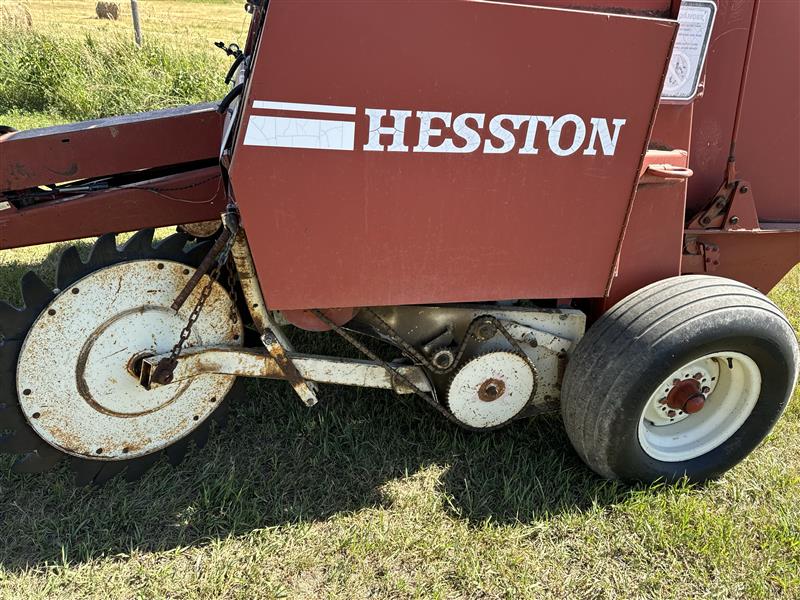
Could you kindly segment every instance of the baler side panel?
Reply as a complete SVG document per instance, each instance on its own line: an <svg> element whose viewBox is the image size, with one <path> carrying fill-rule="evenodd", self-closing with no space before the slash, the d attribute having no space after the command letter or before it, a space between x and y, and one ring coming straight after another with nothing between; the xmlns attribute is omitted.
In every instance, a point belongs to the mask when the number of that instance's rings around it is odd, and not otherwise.
<svg viewBox="0 0 800 600"><path fill-rule="evenodd" d="M477 301L513 298L594 297L604 296L648 135L676 28L673 21L485 2L327 2L322 4L272 0L243 110L243 120L232 161L231 179L266 296L272 309ZM613 152L585 153L586 143L565 157L554 154L544 127L536 138L538 153L519 153L525 142L525 130L513 130L513 150L500 153L484 153L485 143L500 148L501 140L489 131L489 121L496 115L579 115L587 125L591 118L626 119ZM366 109L409 111L401 139L404 151L368 151L371 125ZM419 110L483 116L458 130L438 122L421 132ZM449 139L456 150L464 147L470 129L481 137L472 152L427 152ZM571 122L554 134L568 141L578 136ZM380 146L390 145L394 136L390 132L379 137ZM423 145L419 138L430 130L431 136Z"/></svg>
<svg viewBox="0 0 800 600"><path fill-rule="evenodd" d="M695 172L689 182L687 204L689 217L701 209L714 197L724 180L734 121L753 9L753 0L738 0L734 2L719 2L713 31L706 62L706 71L703 95L694 102L694 119L691 145L693 150L690 166ZM790 4L781 2L775 4Z"/></svg>
<svg viewBox="0 0 800 600"><path fill-rule="evenodd" d="M776 2L762 1L759 6L749 72L743 100L740 129L736 147L737 172L752 185L758 217L762 222L777 221L793 221L800 224L800 2Z"/></svg>
<svg viewBox="0 0 800 600"><path fill-rule="evenodd" d="M661 279L680 275L681 269L687 182L674 182L673 183L640 185L637 191L630 220L623 243L618 272L612 283L611 294L602 302L602 312L635 290ZM693 105L662 104L659 108L651 140L651 144L661 147L689 149L691 136Z"/></svg>

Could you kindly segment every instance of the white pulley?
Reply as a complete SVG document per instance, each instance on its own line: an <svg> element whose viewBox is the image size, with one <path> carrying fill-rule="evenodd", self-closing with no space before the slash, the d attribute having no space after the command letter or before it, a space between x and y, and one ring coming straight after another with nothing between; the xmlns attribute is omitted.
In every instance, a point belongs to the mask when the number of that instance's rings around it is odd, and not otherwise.
<svg viewBox="0 0 800 600"><path fill-rule="evenodd" d="M492 428L510 421L526 407L535 389L535 374L525 357L511 351L494 351L479 356L470 360L459 369L451 381L447 396L448 409L460 422L475 428Z"/></svg>
<svg viewBox="0 0 800 600"><path fill-rule="evenodd" d="M168 352L176 342L208 276L204 277L178 314L169 307L195 270L181 263L164 260L136 260L113 265L94 272L59 293L33 324L24 342L18 362L17 385L21 408L32 428L49 444L74 456L103 460L121 460L149 454L175 443L199 426L215 409L235 382L235 376L208 374L148 391L140 385L131 368L136 358ZM241 345L243 336L241 319L232 322L232 299L219 283L215 283L185 346L210 345Z"/></svg>

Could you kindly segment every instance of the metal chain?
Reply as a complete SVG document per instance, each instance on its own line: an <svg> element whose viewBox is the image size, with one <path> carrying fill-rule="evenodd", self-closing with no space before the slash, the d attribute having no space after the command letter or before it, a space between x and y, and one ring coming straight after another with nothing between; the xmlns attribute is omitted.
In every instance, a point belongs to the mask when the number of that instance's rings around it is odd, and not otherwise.
<svg viewBox="0 0 800 600"><path fill-rule="evenodd" d="M178 363L178 359L185 347L186 343L191 335L193 326L198 319L205 304L212 292L214 284L219 281L222 268L227 262L235 236L232 235L220 252L212 268L207 275L208 280L201 290L185 325L181 330L178 340L172 348L169 356L159 361L152 376L152 380L162 384L168 384L172 381L174 371ZM236 317L236 309L234 304L231 311L232 318Z"/></svg>
<svg viewBox="0 0 800 600"><path fill-rule="evenodd" d="M393 381L398 380L403 383L419 397L450 421L460 426L472 430L478 430L457 420L454 415L429 394L422 390L400 371L382 359L354 337L327 317L324 312L318 309L310 311L318 318L332 328L332 330L371 360L377 363L384 368L391 377Z"/></svg>
<svg viewBox="0 0 800 600"><path fill-rule="evenodd" d="M483 323L481 319L475 319L469 327L455 355L455 358L449 367L440 367L431 361L411 344L402 338L383 318L370 308L365 308L362 310L373 318L374 323L384 336L390 339L392 343L398 346L411 358L435 373L440 374L445 374L453 370L461 360L466 349L467 344L470 339L476 339L475 332Z"/></svg>
<svg viewBox="0 0 800 600"><path fill-rule="evenodd" d="M202 289L185 325L182 329L178 340L172 349L168 361L177 363L177 359L180 355L185 345L191 334L193 326L198 319L203 308L208 298L212 293L214 283L218 280L220 272L220 267L218 262L208 275L208 281Z"/></svg>
<svg viewBox="0 0 800 600"><path fill-rule="evenodd" d="M502 427L504 423L487 429L470 426L460 421L444 406L429 394L423 391L406 377L396 368L379 357L345 330L330 319L320 310L314 308L312 312L335 332L371 360L379 364L389 373L393 380L399 380L404 383L419 397L450 421L470 431L485 431ZM519 344L508 332L497 317L490 315L484 315L473 320L465 335L452 367L443 371L452 370L460 361L465 351L468 338L478 339L475 333L480 327L490 323L507 341L512 347L528 364L532 370L534 377L534 386L528 404L519 411L519 416L527 410L534 398L538 381L538 371L530 358L522 349ZM414 347L407 342L387 323L370 308L365 309L381 323L384 335L390 338L392 342L403 349L410 349L409 353L413 357L420 356L424 366L430 363ZM442 372L442 368L437 371Z"/></svg>
<svg viewBox="0 0 800 600"><path fill-rule="evenodd" d="M231 299L230 318L232 323L234 324L238 323L238 295L237 284L238 286L237 272L229 253L227 260L227 280L229 292Z"/></svg>
<svg viewBox="0 0 800 600"><path fill-rule="evenodd" d="M409 343L400 336L383 318L370 308L361 309L373 318L382 334L390 339L392 343L400 347L409 357L418 362L428 369L438 374L446 374L455 369L463 357L470 339L481 341L476 332L484 325L490 325L502 334L513 348L524 356L528 357L498 319L491 315L486 315L475 318L468 328L457 350L453 362L449 367L443 368L436 365ZM536 369L529 357L527 361L536 375Z"/></svg>

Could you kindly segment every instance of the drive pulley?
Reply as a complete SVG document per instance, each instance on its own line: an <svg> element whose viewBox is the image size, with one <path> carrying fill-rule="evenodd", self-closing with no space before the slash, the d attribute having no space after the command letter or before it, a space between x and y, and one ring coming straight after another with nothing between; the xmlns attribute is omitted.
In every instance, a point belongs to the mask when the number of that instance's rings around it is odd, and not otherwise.
<svg viewBox="0 0 800 600"><path fill-rule="evenodd" d="M450 383L447 395L447 405L453 416L460 422L472 428L487 429L504 425L516 417L528 404L535 390L536 376L528 360L525 356L513 351L491 351L470 359L457 370Z"/></svg>

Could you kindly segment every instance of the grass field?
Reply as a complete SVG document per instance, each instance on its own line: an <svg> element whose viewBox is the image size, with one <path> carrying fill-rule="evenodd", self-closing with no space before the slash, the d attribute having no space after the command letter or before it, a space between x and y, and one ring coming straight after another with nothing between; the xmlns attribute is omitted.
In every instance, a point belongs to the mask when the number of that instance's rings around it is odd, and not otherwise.
<svg viewBox="0 0 800 600"><path fill-rule="evenodd" d="M800 598L800 405L798 393L775 431L752 456L719 481L704 486L632 487L600 480L585 468L571 449L558 417L538 418L488 435L469 434L446 424L415 399L353 389L325 388L324 400L314 409L304 409L284 382L249 382L246 397L234 404L229 426L176 469L162 461L136 485L115 480L101 489L75 489L65 469L38 476L13 475L10 458L0 457L0 597L5 598L533 598ZM31 43L30 35L78 45L51 46L52 56L80 56L88 36L101 46L121 48L136 62L143 57L117 44L130 33L126 15L116 24L91 19L93 2L43 0L27 2L33 17L33 32L0 32L0 122L18 126L60 122L78 93L70 89L30 96L31 107L11 87L52 80L52 68L26 72L27 81L9 81L14 43ZM168 104L180 98L167 83L196 59L223 73L226 62L202 46L212 39L236 40L243 13L238 2L142 0L146 40L153 40L152 57L176 47L185 59L156 69L155 104ZM55 256L63 244L0 252L0 298L19 302L17 283L24 271L33 268L52 281ZM800 330L800 270L797 266L770 295ZM117 102L88 105L88 117L122 107L136 94L108 72ZM87 81L78 66L63 67L79 81ZM319 352L335 342L323 336ZM200 95L214 96L209 82Z"/></svg>
<svg viewBox="0 0 800 600"><path fill-rule="evenodd" d="M249 17L238 0L193 1L189 0L145 0L139 3L144 43L142 48L134 47L129 2L120 2L121 13L118 21L96 19L93 0L0 0L0 123L18 128L29 128L204 101L222 97L227 89L222 80L231 60L212 44L216 41L244 43ZM31 27L18 25L26 15L30 15Z"/></svg>

